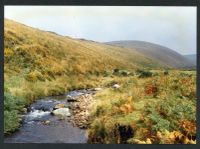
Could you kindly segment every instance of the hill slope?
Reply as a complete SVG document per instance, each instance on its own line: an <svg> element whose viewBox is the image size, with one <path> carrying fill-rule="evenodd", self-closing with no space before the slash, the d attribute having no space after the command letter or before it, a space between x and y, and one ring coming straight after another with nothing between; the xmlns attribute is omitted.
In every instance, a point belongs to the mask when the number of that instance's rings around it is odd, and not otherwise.
<svg viewBox="0 0 200 149"><path fill-rule="evenodd" d="M24 70L25 67L27 71L32 71L36 69L44 75L50 75L72 74L80 74L93 73L100 72L104 70L116 68L116 67L130 69L150 67L154 68L166 66L164 64L160 64L155 61L136 51L125 48L117 47L103 44L91 41L74 39L67 37L62 36L49 32L42 31L38 29L32 28L16 22L9 20L5 19L5 28L4 32L5 36L4 42L5 48L5 62L6 70L12 70L7 68L8 65L13 66L13 64L18 71Z"/></svg>
<svg viewBox="0 0 200 149"><path fill-rule="evenodd" d="M137 41L131 40L129 41L118 41L108 42L105 44L113 45L121 47L132 48L138 52L145 55L150 58L156 61L161 64L164 64L170 67L175 68L185 68L193 66L193 63L192 63L185 58L185 57L178 53L166 47L160 45L147 42L143 41Z"/></svg>
<svg viewBox="0 0 200 149"><path fill-rule="evenodd" d="M195 54L192 54L188 55L184 55L185 59L186 58L196 66L197 64L197 55Z"/></svg>

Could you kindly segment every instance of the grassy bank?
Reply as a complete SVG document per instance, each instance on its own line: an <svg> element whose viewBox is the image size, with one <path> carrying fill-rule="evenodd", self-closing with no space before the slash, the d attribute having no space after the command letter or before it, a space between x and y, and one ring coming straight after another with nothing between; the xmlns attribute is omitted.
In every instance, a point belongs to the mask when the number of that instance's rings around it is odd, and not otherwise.
<svg viewBox="0 0 200 149"><path fill-rule="evenodd" d="M137 144L160 143L158 144L167 143L176 143L193 144L196 137L196 76L195 71L171 71L167 72L161 71L154 71L152 75L141 75L141 72L134 76L122 77L114 76L116 77L105 78L105 83L104 85L108 87L103 91L97 94L95 98L95 106L91 115L91 124L89 130L89 143L130 143ZM114 89L110 86L115 83L119 83L121 87L118 89Z"/></svg>

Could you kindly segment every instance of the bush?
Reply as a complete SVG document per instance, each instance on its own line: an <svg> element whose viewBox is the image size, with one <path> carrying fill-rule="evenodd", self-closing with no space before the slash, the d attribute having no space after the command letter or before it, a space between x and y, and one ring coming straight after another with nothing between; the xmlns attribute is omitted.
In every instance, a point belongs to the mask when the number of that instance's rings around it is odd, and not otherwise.
<svg viewBox="0 0 200 149"><path fill-rule="evenodd" d="M124 70L123 70L119 73L123 76L128 76L129 74L129 72Z"/></svg>
<svg viewBox="0 0 200 149"><path fill-rule="evenodd" d="M131 73L126 70L114 69L113 71L113 75L120 76L126 76L133 75L133 73Z"/></svg>
<svg viewBox="0 0 200 149"><path fill-rule="evenodd" d="M166 69L164 72L164 75L169 75L169 73Z"/></svg>
<svg viewBox="0 0 200 149"><path fill-rule="evenodd" d="M113 75L112 74L112 73L108 71L104 71L103 76L106 77Z"/></svg>
<svg viewBox="0 0 200 149"><path fill-rule="evenodd" d="M25 105L25 101L21 99L18 99L12 95L8 92L4 92L4 110L10 111L15 110L20 110Z"/></svg>
<svg viewBox="0 0 200 149"><path fill-rule="evenodd" d="M7 134L14 132L20 125L20 121L18 113L16 110L10 111L5 110L4 113L4 133Z"/></svg>
<svg viewBox="0 0 200 149"><path fill-rule="evenodd" d="M119 68L118 70L117 68L113 70L113 73L118 73L119 72Z"/></svg>
<svg viewBox="0 0 200 149"><path fill-rule="evenodd" d="M153 73L149 71L141 70L137 70L136 73L138 74L139 78L143 78L152 77Z"/></svg>
<svg viewBox="0 0 200 149"><path fill-rule="evenodd" d="M7 134L8 134L14 131L19 127L20 123L19 112L24 106L24 102L11 95L9 92L5 92L4 95L4 133Z"/></svg>

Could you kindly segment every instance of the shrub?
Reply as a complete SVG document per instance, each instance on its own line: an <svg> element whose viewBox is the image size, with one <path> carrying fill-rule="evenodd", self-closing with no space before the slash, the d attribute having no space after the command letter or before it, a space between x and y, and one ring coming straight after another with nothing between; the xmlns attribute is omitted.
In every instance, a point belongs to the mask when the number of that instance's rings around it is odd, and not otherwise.
<svg viewBox="0 0 200 149"><path fill-rule="evenodd" d="M5 110L4 113L4 133L7 134L14 132L20 125L20 121L18 113L16 110L10 111Z"/></svg>
<svg viewBox="0 0 200 149"><path fill-rule="evenodd" d="M112 73L108 71L104 71L103 76L106 77L113 75L112 74Z"/></svg>
<svg viewBox="0 0 200 149"><path fill-rule="evenodd" d="M118 70L117 68L113 70L113 73L118 73L119 72L119 68Z"/></svg>
<svg viewBox="0 0 200 149"><path fill-rule="evenodd" d="M168 75L169 74L168 70L165 70L164 73L164 75Z"/></svg>
<svg viewBox="0 0 200 149"><path fill-rule="evenodd" d="M138 74L139 78L143 78L152 77L153 73L149 71L141 70L137 70L136 73Z"/></svg>
<svg viewBox="0 0 200 149"><path fill-rule="evenodd" d="M114 69L113 71L113 75L122 76L128 76L130 73L127 71L126 70Z"/></svg>
<svg viewBox="0 0 200 149"><path fill-rule="evenodd" d="M18 99L12 95L8 92L6 91L4 94L4 133L6 134L10 133L14 131L19 127L20 123L19 112L25 105L25 102L24 104L23 100Z"/></svg>
<svg viewBox="0 0 200 149"><path fill-rule="evenodd" d="M15 110L20 110L25 105L25 101L21 99L19 99L15 97L8 92L4 92L4 110L10 111Z"/></svg>
<svg viewBox="0 0 200 149"><path fill-rule="evenodd" d="M123 76L128 76L129 74L129 72L124 70L123 70L119 73Z"/></svg>

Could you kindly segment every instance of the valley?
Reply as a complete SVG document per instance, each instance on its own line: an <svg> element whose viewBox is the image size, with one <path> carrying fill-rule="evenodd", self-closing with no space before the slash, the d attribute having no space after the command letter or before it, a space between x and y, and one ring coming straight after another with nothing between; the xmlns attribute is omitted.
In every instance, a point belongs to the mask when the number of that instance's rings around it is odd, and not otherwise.
<svg viewBox="0 0 200 149"><path fill-rule="evenodd" d="M195 64L189 61L182 55L170 49L152 43L131 41L128 43L124 41L107 43L103 43L82 39L78 39L59 35L55 33L46 31L39 30L5 18L4 23L4 128L5 142L35 142L46 143L50 142L55 143L95 143L108 144L112 143L123 144L196 144L196 69ZM66 103L65 108L69 108L70 116L55 117L49 114L44 116L41 120L31 123L26 123L27 118L33 111L26 112L27 109L38 104L42 104L46 101L50 101L57 104L64 102ZM81 96L75 99L67 96L73 93L81 93ZM50 108L55 108L55 104L50 104ZM48 128L52 128L55 132L49 132ZM38 140L34 140L38 136L42 137ZM39 112L46 112L46 109ZM52 112L49 108L48 112ZM44 128L44 132L40 131ZM60 134L59 138L55 138ZM30 138L26 136L34 136ZM39 133L34 134L34 131Z"/></svg>

